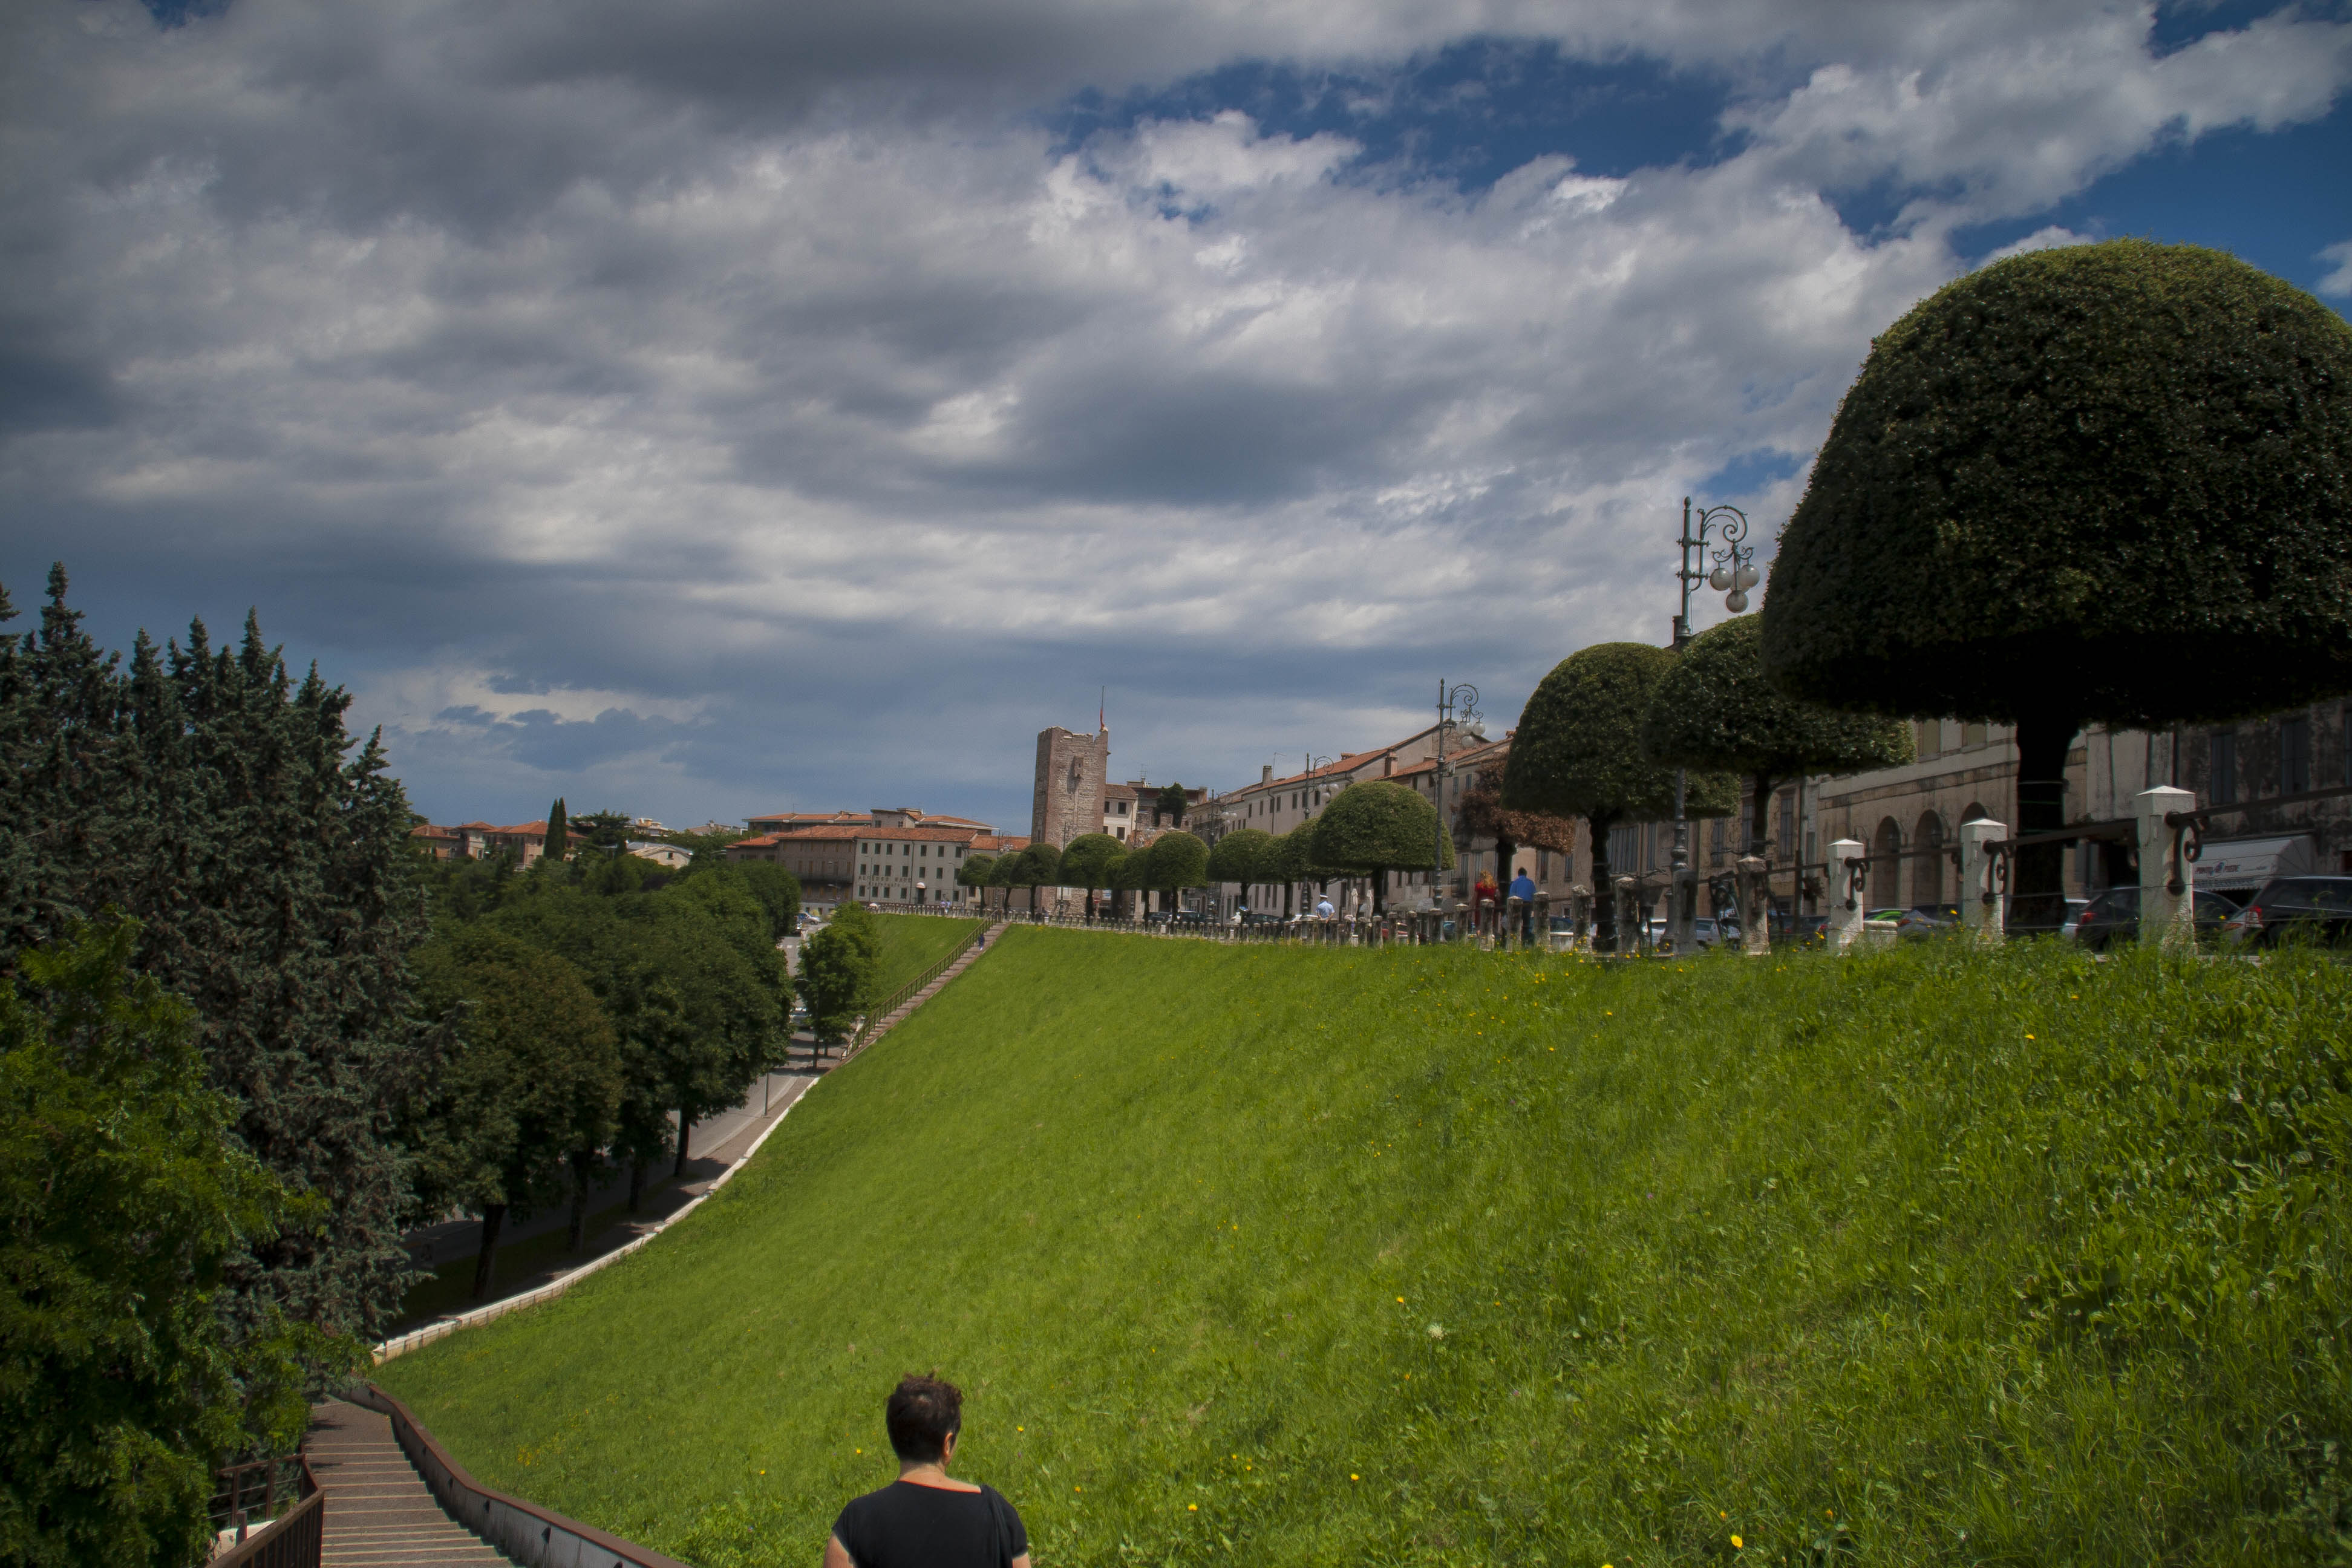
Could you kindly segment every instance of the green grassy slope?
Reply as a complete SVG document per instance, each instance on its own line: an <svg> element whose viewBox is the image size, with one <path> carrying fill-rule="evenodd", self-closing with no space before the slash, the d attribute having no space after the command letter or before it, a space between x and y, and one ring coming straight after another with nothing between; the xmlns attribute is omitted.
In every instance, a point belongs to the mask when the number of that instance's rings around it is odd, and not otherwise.
<svg viewBox="0 0 2352 1568"><path fill-rule="evenodd" d="M985 923L979 920L935 916L877 913L875 917L881 939L879 992L886 996L918 978L960 946L966 935Z"/></svg>
<svg viewBox="0 0 2352 1568"><path fill-rule="evenodd" d="M2050 949L1977 954L1942 944L1877 955L1613 966L1423 950L1376 954L1020 929L883 1044L812 1092L739 1179L686 1226L558 1303L446 1340L380 1373L483 1479L701 1564L811 1563L841 1501L887 1477L878 1406L898 1373L938 1367L968 1391L962 1472L1001 1486L1024 1511L1041 1568L1249 1556L1277 1563L1722 1563L1727 1562L2122 1563L2320 1560L2352 1497L2342 1343L2348 972L2317 961L2176 969L2139 956L2101 966Z"/></svg>

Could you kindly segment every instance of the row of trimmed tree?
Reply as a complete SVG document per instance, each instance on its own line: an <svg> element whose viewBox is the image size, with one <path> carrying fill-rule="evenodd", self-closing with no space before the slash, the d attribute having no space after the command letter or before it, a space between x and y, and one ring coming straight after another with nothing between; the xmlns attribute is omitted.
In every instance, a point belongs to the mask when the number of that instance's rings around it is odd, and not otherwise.
<svg viewBox="0 0 2352 1568"><path fill-rule="evenodd" d="M1386 781L1342 788L1318 816L1277 837L1260 829L1243 829L1221 836L1213 847L1189 831L1167 831L1135 847L1105 834L1085 834L1061 847L1041 841L1004 857L972 856L958 872L958 881L970 888L1031 889L1048 887L1081 888L1090 920L1099 890L1158 891L1171 903L1179 890L1221 883L1284 886L1287 915L1293 889L1301 882L1343 876L1369 878L1372 884L1376 908L1384 908L1388 873L1430 869L1434 860L1450 868L1455 862L1452 842L1440 834L1434 807L1411 789Z"/></svg>
<svg viewBox="0 0 2352 1568"><path fill-rule="evenodd" d="M1909 755L1897 719L1958 718L2014 725L2019 761L2015 835L2049 837L2018 847L2010 881L2011 929L2056 930L2063 916L2064 765L2085 724L2146 729L2238 720L2352 691L2352 325L2305 292L2215 250L2122 240L2012 257L1948 284L1881 334L1842 406L1774 558L1764 610L1717 627L1676 654L1638 644L1582 649L1547 675L1523 715L1507 763L1503 805L1591 819L1597 886L1606 885L1606 826L1673 816L1673 765L1748 774L1757 833L1769 784L1794 774L1885 765ZM1729 811L1727 776L1691 776L1686 816Z"/></svg>

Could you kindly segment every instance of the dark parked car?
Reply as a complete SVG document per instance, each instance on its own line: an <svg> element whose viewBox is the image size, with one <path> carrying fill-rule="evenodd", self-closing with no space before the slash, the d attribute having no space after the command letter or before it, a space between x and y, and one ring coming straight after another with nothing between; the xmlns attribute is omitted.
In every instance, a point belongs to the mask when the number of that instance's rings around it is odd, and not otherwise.
<svg viewBox="0 0 2352 1568"><path fill-rule="evenodd" d="M2297 877L2274 879L2263 885L2244 906L2223 923L2224 934L2245 946L2272 947L2287 941L2314 941L2333 945L2352 944L2352 877Z"/></svg>
<svg viewBox="0 0 2352 1568"><path fill-rule="evenodd" d="M2138 937L2141 889L2133 885L2106 889L2090 900L2074 923L2074 940L2093 952L2103 952L2114 945L2133 943ZM2200 938L2212 938L2239 910L2236 900L2222 893L2199 889L2194 897L2194 922Z"/></svg>

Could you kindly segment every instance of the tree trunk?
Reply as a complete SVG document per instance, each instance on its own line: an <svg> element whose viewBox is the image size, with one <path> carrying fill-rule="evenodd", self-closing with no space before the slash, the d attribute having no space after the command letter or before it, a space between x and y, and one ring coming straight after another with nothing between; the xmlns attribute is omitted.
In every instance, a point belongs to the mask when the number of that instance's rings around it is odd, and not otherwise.
<svg viewBox="0 0 2352 1568"><path fill-rule="evenodd" d="M1283 885L1283 917L1286 921L1292 918L1296 888L1296 882L1286 880Z"/></svg>
<svg viewBox="0 0 2352 1568"><path fill-rule="evenodd" d="M1377 915L1384 914L1386 910L1388 871L1386 868L1375 868L1372 876L1373 913Z"/></svg>
<svg viewBox="0 0 2352 1568"><path fill-rule="evenodd" d="M1609 850L1609 837L1615 817L1594 816L1588 819L1591 847L1594 933L1593 948L1596 952L1612 953L1619 950L1616 923L1616 899Z"/></svg>
<svg viewBox="0 0 2352 1568"><path fill-rule="evenodd" d="M678 1110L678 1124L676 1157L673 1173L674 1178L682 1178L688 1155L689 1134L692 1121L691 1107L681 1104Z"/></svg>
<svg viewBox="0 0 2352 1568"><path fill-rule="evenodd" d="M632 1158L627 1197L627 1211L632 1215L638 1214L646 1182L647 1163L643 1156Z"/></svg>
<svg viewBox="0 0 2352 1568"><path fill-rule="evenodd" d="M478 1264L471 1298L478 1301L487 1300L494 1276L495 1257L508 1205L501 1203L484 1205Z"/></svg>
<svg viewBox="0 0 2352 1568"><path fill-rule="evenodd" d="M1768 822L1769 799L1778 781L1773 775L1759 772L1750 775L1750 819L1747 854L1769 859Z"/></svg>
<svg viewBox="0 0 2352 1568"><path fill-rule="evenodd" d="M588 1209L590 1178L595 1156L591 1150L573 1152L570 1158L572 1178L572 1190L568 1232L568 1251L576 1254L583 1248Z"/></svg>
<svg viewBox="0 0 2352 1568"><path fill-rule="evenodd" d="M2066 757L2079 725L2072 719L2032 718L2021 721L2015 730L2020 762L2017 784L2018 821L2011 829L2014 837L2063 828L2063 780ZM2064 921L2063 845L2053 843L2022 848L2013 856L2007 929L2013 932L2055 934Z"/></svg>

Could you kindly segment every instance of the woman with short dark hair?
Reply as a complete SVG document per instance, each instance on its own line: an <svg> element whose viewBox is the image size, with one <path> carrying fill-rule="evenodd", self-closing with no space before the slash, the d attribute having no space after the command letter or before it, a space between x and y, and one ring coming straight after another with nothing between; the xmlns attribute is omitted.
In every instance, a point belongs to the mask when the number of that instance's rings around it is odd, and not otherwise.
<svg viewBox="0 0 2352 1568"><path fill-rule="evenodd" d="M954 1385L934 1376L908 1375L901 1380L886 1405L886 1428L901 1468L897 1483L853 1500L839 1515L824 1550L824 1568L1030 1568L1025 1529L1013 1506L992 1488L950 1479L947 1474L961 1432L961 1393Z"/></svg>

